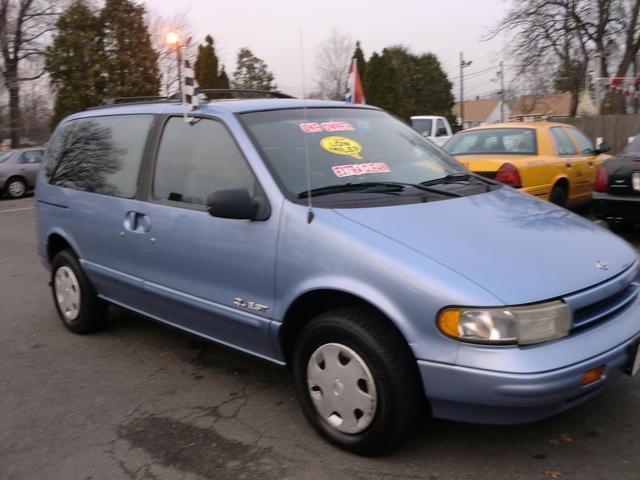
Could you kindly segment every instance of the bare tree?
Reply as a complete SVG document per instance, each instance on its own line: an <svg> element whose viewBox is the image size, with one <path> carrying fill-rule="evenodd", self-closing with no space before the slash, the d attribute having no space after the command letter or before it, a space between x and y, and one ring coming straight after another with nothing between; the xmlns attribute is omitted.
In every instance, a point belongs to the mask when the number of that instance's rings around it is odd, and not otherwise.
<svg viewBox="0 0 640 480"><path fill-rule="evenodd" d="M548 71L553 69L553 66L543 62L534 66L525 68L520 70L520 74L515 78L509 87L518 95L510 95L507 97L512 111L517 112L521 115L530 115L537 111L538 112L547 113L548 109L545 105L545 98L549 95L553 93L552 79L549 78Z"/></svg>
<svg viewBox="0 0 640 480"><path fill-rule="evenodd" d="M512 0L512 7L492 35L505 31L516 34L511 50L521 66L530 66L544 59L555 59L557 65L559 85L566 91L571 91L573 96L572 112L576 111L578 94L585 82L585 78L590 59L595 57L597 69L596 75L609 78L612 74L619 77L627 76L640 50L640 0ZM610 94L608 101L611 112L625 113L625 98L621 95Z"/></svg>
<svg viewBox="0 0 640 480"><path fill-rule="evenodd" d="M38 145L44 143L48 139L50 130L50 121L53 111L53 101L49 88L48 79L44 77L37 80L29 82L25 86L21 91L20 100L20 107L22 123L22 136L28 141L30 145Z"/></svg>
<svg viewBox="0 0 640 480"><path fill-rule="evenodd" d="M12 147L19 147L21 134L20 99L20 83L39 78L44 74L41 64L36 72L27 76L22 76L24 63L36 64L41 60L49 34L53 30L56 18L59 14L59 0L0 0L0 72L4 83L9 93L9 134Z"/></svg>
<svg viewBox="0 0 640 480"><path fill-rule="evenodd" d="M334 28L330 36L324 43L320 45L317 55L316 62L317 75L316 92L312 95L322 98L337 100L343 100L347 92L348 84L348 70L354 49L355 45L351 37L340 32Z"/></svg>
<svg viewBox="0 0 640 480"><path fill-rule="evenodd" d="M491 33L490 38L502 32L514 33L514 39L508 51L518 64L519 79L528 78L532 72L544 71L547 76L549 71L555 71L556 86L561 90L572 92L571 116L575 116L577 112L580 92L585 82L589 59L586 34L580 27L576 20L574 11L578 3L585 0L514 0L511 8L505 17ZM531 82L539 90L540 78L533 77Z"/></svg>

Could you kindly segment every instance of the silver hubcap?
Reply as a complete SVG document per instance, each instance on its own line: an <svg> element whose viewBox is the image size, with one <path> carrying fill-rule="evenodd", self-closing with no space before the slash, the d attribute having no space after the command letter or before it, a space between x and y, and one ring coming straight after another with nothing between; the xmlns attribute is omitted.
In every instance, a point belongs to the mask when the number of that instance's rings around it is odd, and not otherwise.
<svg viewBox="0 0 640 480"><path fill-rule="evenodd" d="M9 184L7 188L8 192L11 196L19 196L23 195L25 191L25 187L23 183L19 181L14 181Z"/></svg>
<svg viewBox="0 0 640 480"><path fill-rule="evenodd" d="M373 420L376 411L377 395L374 381L369 369L361 357L354 351L345 345L334 343L330 343L321 346L311 355L307 368L307 380L310 396L317 411L325 422L341 432L349 434L356 434L365 430Z"/></svg>
<svg viewBox="0 0 640 480"><path fill-rule="evenodd" d="M79 283L73 271L68 266L62 266L55 272L55 296L60 310L66 319L72 321L76 319L79 313L81 297Z"/></svg>

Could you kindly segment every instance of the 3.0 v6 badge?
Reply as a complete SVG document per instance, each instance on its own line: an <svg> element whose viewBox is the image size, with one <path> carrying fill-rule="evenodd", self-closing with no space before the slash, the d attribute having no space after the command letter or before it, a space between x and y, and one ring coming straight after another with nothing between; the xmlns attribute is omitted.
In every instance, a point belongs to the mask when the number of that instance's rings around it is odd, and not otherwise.
<svg viewBox="0 0 640 480"><path fill-rule="evenodd" d="M266 311L269 307L265 305L257 303L250 301L245 301L244 299L236 297L233 302L234 305L240 307L250 309L258 312L262 312Z"/></svg>

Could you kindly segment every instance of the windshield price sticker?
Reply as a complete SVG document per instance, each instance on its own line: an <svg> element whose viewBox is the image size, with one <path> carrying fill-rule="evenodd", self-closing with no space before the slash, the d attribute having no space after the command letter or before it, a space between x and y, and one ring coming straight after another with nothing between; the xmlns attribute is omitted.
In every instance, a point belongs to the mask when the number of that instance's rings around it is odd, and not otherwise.
<svg viewBox="0 0 640 480"><path fill-rule="evenodd" d="M356 141L347 137L335 136L329 136L322 139L320 143L323 148L333 154L350 156L358 160L362 160L360 153L362 150L362 146Z"/></svg>
<svg viewBox="0 0 640 480"><path fill-rule="evenodd" d="M314 133L331 132L329 133L344 131L355 131L355 129L349 122L341 121L337 121L333 122L313 123L301 123L299 126L301 130L305 133Z"/></svg>
<svg viewBox="0 0 640 480"><path fill-rule="evenodd" d="M369 174L390 173L391 171L388 165L382 162L376 163L367 163L346 165L334 166L332 168L333 173L338 177L342 178L343 177L355 176Z"/></svg>

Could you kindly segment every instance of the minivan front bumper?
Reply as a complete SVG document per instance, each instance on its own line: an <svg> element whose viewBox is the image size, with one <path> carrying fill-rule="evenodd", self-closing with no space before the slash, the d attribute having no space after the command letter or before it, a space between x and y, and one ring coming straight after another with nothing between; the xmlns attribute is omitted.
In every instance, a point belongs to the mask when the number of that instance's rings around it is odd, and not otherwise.
<svg viewBox="0 0 640 480"><path fill-rule="evenodd" d="M605 386L621 375L629 366L640 339L638 335L616 348L583 362L555 370L536 374L514 374L441 364L419 360L418 364L433 416L437 418L477 423L496 424L518 424L531 422L551 416L573 407L597 394ZM586 385L581 384L582 375L586 372L601 366L605 366L605 373L600 379Z"/></svg>

